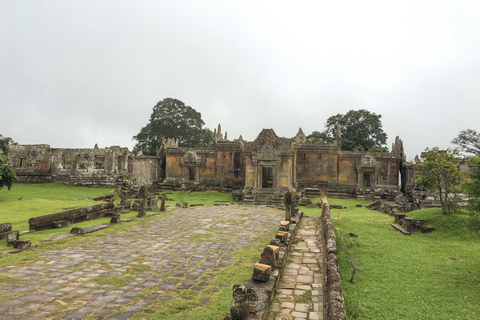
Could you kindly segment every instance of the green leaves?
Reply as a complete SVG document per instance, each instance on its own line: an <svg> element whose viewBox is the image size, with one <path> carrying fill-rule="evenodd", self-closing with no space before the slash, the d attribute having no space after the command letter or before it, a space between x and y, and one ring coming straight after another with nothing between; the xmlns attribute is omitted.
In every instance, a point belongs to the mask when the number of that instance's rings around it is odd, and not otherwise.
<svg viewBox="0 0 480 320"><path fill-rule="evenodd" d="M432 149L426 148L425 153L422 154L423 162L419 163L416 183L437 191L439 195L443 213L446 214L451 213L455 208L455 202L449 198L450 195L460 192L460 175L461 173L458 167L460 160L458 157L458 153L456 150L448 149L444 151L439 149L438 146Z"/></svg>
<svg viewBox="0 0 480 320"><path fill-rule="evenodd" d="M10 190L13 183L17 181L17 178L14 170L9 167L6 161L6 157L8 154L9 148L9 144L14 141L8 137L3 137L0 133L0 152L1 150L0 159L0 190L6 186Z"/></svg>
<svg viewBox="0 0 480 320"><path fill-rule="evenodd" d="M171 98L166 98L155 105L148 124L142 128L140 132L132 138L138 141L133 150L134 155L156 155L156 149L161 146L162 139L173 138L178 139L180 147L209 147L213 146L213 135L212 131L203 127L205 123L201 118L201 114L191 107L185 105L182 101Z"/></svg>
<svg viewBox="0 0 480 320"><path fill-rule="evenodd" d="M386 133L382 130L381 116L364 109L358 110L351 110L344 114L339 114L329 117L326 124L326 130L322 133L315 131L306 138L311 142L320 142L318 141L333 142L335 139L337 126L341 127L342 150L359 151L388 152L388 148L384 147L387 137Z"/></svg>
<svg viewBox="0 0 480 320"><path fill-rule="evenodd" d="M469 129L460 132L458 136L451 141L451 143L458 145L463 152L475 154L476 156L480 156L480 133L475 130Z"/></svg>

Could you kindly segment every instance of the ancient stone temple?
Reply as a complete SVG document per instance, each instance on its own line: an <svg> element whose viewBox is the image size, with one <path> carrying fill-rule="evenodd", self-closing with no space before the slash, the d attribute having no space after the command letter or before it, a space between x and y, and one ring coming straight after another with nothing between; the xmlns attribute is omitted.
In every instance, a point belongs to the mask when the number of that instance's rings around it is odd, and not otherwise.
<svg viewBox="0 0 480 320"><path fill-rule="evenodd" d="M301 129L293 138L278 137L272 129L263 129L254 141L244 141L241 135L238 139L229 140L222 134L220 124L215 131L215 148L180 148L176 139L165 139L155 156L133 156L127 148L113 147L86 149L65 149L51 148L47 145L12 145L8 160L9 164L15 169L20 182L44 182L55 181L80 185L97 185L114 186L119 183L132 183L138 185L150 184L155 182L164 187L201 190L210 189L233 190L240 194L245 203L258 204L280 204L286 192L292 188L302 191L308 188L320 189L331 197L382 198L391 199L412 180L412 174L407 168L402 142L398 136L389 153L341 151L341 140L339 130L333 143L309 143Z"/></svg>
<svg viewBox="0 0 480 320"><path fill-rule="evenodd" d="M215 149L203 149L179 148L175 141L170 140L162 145L158 155L162 169L160 181L166 186L187 188L216 187L224 187L234 189L242 189L244 203L261 204L277 204L281 202L285 193L293 187L302 190L306 188L316 188L322 190L332 197L382 198L393 199L400 187L404 189L406 182L405 158L402 141L398 137L392 147L392 151L388 153L376 152L361 152L341 151L341 142L339 130L334 143L309 143L301 129L294 138L277 137L273 129L263 129L253 142L244 141L241 136L237 139L229 140L223 136L220 125L215 132Z"/></svg>

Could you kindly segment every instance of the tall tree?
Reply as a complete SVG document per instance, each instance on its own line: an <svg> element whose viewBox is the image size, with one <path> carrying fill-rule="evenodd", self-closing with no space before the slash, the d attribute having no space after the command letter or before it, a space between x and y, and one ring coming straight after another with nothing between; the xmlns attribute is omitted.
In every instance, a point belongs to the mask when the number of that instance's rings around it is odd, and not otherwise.
<svg viewBox="0 0 480 320"><path fill-rule="evenodd" d="M439 196L442 208L442 212L445 214L451 213L457 207L451 197L460 191L460 178L461 174L458 167L460 159L456 150L449 149L445 151L440 150L436 147L431 149L426 148L425 153L422 154L423 161L418 164L417 178L416 183L436 191Z"/></svg>
<svg viewBox="0 0 480 320"><path fill-rule="evenodd" d="M155 105L148 124L141 129L141 130L133 139L138 141L134 147L133 152L136 155L140 154L145 155L155 155L157 147L161 147L162 139L173 138L178 139L179 147L209 147L213 146L213 134L211 130L203 127L205 123L201 118L201 114L191 107L186 105L180 100L170 98L166 98Z"/></svg>
<svg viewBox="0 0 480 320"><path fill-rule="evenodd" d="M0 189L6 186L10 190L12 185L17 179L16 175L14 170L9 167L6 160L6 156L8 155L9 149L9 145L13 140L8 137L3 137L0 133Z"/></svg>
<svg viewBox="0 0 480 320"><path fill-rule="evenodd" d="M471 213L471 218L469 222L469 226L473 229L480 230L480 156L476 156L469 159L472 166L471 171L468 175L464 182L462 186L464 191L469 197L469 209Z"/></svg>
<svg viewBox="0 0 480 320"><path fill-rule="evenodd" d="M344 114L339 114L332 116L327 119L326 128L324 132L320 133L317 130L307 137L310 141L321 140L328 142L334 141L338 124L341 130L342 150L357 151L381 151L388 152L388 148L385 147L387 136L382 127L381 116L364 109L359 110L351 110Z"/></svg>
<svg viewBox="0 0 480 320"><path fill-rule="evenodd" d="M471 153L477 156L480 156L480 133L475 130L471 129L465 129L467 130L460 131L459 135L450 142L458 146L461 150L467 153Z"/></svg>

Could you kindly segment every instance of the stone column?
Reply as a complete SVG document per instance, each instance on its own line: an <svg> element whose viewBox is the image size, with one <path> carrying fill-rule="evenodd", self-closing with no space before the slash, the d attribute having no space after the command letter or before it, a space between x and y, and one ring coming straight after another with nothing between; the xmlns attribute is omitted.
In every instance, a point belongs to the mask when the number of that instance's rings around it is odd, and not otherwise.
<svg viewBox="0 0 480 320"><path fill-rule="evenodd" d="M161 195L161 204L160 211L165 211L165 207L166 195Z"/></svg>
<svg viewBox="0 0 480 320"><path fill-rule="evenodd" d="M292 209L292 203L293 203L292 199L292 195L290 191L287 191L284 198L284 202L286 209L286 214L285 221L291 221Z"/></svg>

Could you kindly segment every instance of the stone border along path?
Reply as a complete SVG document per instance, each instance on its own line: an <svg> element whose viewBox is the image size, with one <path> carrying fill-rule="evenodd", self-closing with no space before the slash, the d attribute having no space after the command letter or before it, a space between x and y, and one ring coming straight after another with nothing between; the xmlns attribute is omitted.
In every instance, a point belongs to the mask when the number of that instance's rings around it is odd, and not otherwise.
<svg viewBox="0 0 480 320"><path fill-rule="evenodd" d="M299 319L324 320L324 286L325 282L324 253L324 242L322 234L322 230L319 225L318 217L312 217L304 216L300 223L291 248L286 260L287 262L276 294L271 305L267 318L269 320L282 320Z"/></svg>
<svg viewBox="0 0 480 320"><path fill-rule="evenodd" d="M73 243L63 248L39 252L37 261L27 261L19 266L8 266L0 269L0 281L5 277L17 278L16 282L0 284L0 315L2 320L17 319L81 319L89 315L101 318L109 316L113 319L128 319L138 312L153 313L169 300L173 303L206 291L206 295L215 299L215 291L209 286L220 270L233 264L233 253L242 248L247 248L264 236L271 238L282 219L283 211L263 206L233 206L199 207L184 209L175 209L171 214L154 216L134 226L129 225L101 236L86 239L80 243ZM198 307L216 302L209 299L200 299Z"/></svg>

